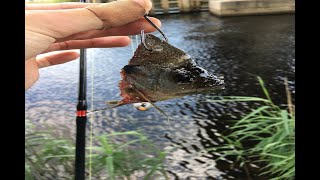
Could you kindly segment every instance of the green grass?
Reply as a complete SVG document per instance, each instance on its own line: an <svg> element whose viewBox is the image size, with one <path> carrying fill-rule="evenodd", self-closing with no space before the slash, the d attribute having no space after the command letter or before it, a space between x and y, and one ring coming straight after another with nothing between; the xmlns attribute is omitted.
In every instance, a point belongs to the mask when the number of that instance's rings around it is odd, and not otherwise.
<svg viewBox="0 0 320 180"><path fill-rule="evenodd" d="M154 176L162 176L166 179L168 179L164 164L166 154L160 150L147 139L147 137L137 131L119 132L120 133L105 134L101 136L95 137L95 145L92 147L87 147L87 150L92 149L91 160L88 152L86 156L87 169L86 171L89 175L89 163L91 163L92 167L91 177L97 179L128 179L126 180L134 179L134 174L138 172L143 175L145 180L154 179ZM68 137L60 137L51 131L35 132L33 125L26 121L25 156L25 180L44 179L74 179L74 155L75 147L73 142Z"/></svg>
<svg viewBox="0 0 320 180"><path fill-rule="evenodd" d="M99 141L99 145L90 148L93 150L92 157L93 170L95 173L107 175L110 179L114 179L116 177L124 177L128 180L132 179L130 176L136 172L143 172L145 180L152 179L155 174L162 175L167 179L168 179L164 165L165 153L161 151L148 140L147 137L140 133L135 131L129 131L127 132L119 133L115 133L104 135L98 137ZM119 138L124 136L131 139L122 143L118 143L112 142L114 138Z"/></svg>
<svg viewBox="0 0 320 180"><path fill-rule="evenodd" d="M34 127L29 121L26 121L25 146L25 180L42 179L56 179L58 174L60 179L72 179L72 175L74 170L73 160L74 162L74 145L71 140L67 139L54 135L50 131L36 132L33 131Z"/></svg>
<svg viewBox="0 0 320 180"><path fill-rule="evenodd" d="M272 180L282 180L286 179L291 180L295 179L295 119L294 106L292 103L290 94L287 86L287 82L285 82L288 101L287 108L283 109L273 103L262 79L258 76L258 80L266 97L265 98L253 97L243 97L231 96L225 97L221 100L210 100L210 102L226 102L256 101L261 103L260 107L254 109L249 113L238 120L236 122L230 129L232 133L223 137L227 143L226 145L219 147L207 149L210 151L218 151L223 155L218 160L223 158L234 157L246 171L250 177L247 167L250 163L258 164L263 167L260 171L260 175L266 175L270 176ZM249 142L254 143L254 145L249 147L244 145Z"/></svg>

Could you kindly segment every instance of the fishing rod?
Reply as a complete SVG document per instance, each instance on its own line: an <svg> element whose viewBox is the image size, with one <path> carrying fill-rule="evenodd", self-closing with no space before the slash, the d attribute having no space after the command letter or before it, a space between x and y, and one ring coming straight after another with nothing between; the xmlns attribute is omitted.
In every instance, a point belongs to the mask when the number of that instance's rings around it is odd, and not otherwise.
<svg viewBox="0 0 320 180"><path fill-rule="evenodd" d="M85 180L85 140L86 134L87 112L86 91L87 85L86 76L87 70L86 49L80 49L80 59L79 64L80 62L79 77L79 87L78 102L77 106L76 127L76 139L75 160L75 180ZM86 0L80 0L80 2L86 3Z"/></svg>

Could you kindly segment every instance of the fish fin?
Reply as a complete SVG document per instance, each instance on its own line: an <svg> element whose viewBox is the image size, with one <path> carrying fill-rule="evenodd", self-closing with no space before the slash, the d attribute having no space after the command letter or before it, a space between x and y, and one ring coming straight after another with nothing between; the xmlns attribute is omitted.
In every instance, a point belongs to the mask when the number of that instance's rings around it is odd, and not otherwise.
<svg viewBox="0 0 320 180"><path fill-rule="evenodd" d="M124 105L123 100L119 100L121 101L108 101L105 103L112 105L114 106L112 106L100 109L94 109L88 112L87 114L89 114L95 112L106 110L110 109Z"/></svg>
<svg viewBox="0 0 320 180"><path fill-rule="evenodd" d="M168 123L170 120L166 113L157 106L152 102L142 93L137 89L132 86L130 87L140 95L153 106L160 112L166 116Z"/></svg>
<svg viewBox="0 0 320 180"><path fill-rule="evenodd" d="M112 101L106 101L106 104L112 105L117 104L119 104L120 101L114 100Z"/></svg>
<svg viewBox="0 0 320 180"><path fill-rule="evenodd" d="M134 56L130 59L128 64L131 65L159 65L163 67L169 67L169 68L173 66L177 67L181 65L185 65L194 62L188 54L182 50L173 46L165 41L151 34L145 34L144 37L145 45L146 43L149 49L148 51L143 44L144 43L140 43L140 44L134 53ZM162 54L166 54L166 58L163 58L159 59L159 55L162 56Z"/></svg>

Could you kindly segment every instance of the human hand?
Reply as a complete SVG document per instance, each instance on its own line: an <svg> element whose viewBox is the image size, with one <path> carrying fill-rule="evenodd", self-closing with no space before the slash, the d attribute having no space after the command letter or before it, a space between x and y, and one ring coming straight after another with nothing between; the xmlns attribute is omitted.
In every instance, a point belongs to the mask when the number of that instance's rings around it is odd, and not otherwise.
<svg viewBox="0 0 320 180"><path fill-rule="evenodd" d="M130 43L130 39L127 35L139 34L143 28L146 32L151 32L155 31L154 27L147 22L142 16L151 9L152 5L150 0L119 0L109 3L69 3L51 4L25 5L25 18L26 22L25 33L25 90L29 88L39 79L39 69L42 68L71 61L79 57L79 53L70 51L51 54L47 52L73 49L88 48L119 47L126 46ZM149 19L159 27L161 26L161 22L154 17Z"/></svg>

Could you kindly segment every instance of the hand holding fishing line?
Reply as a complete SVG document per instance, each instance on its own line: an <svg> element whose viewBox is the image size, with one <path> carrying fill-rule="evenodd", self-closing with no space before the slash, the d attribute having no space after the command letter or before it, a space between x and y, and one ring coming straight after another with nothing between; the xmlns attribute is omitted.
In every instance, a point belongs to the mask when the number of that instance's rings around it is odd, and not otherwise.
<svg viewBox="0 0 320 180"><path fill-rule="evenodd" d="M68 62L79 57L79 53L70 51L55 53L48 53L48 52L72 49L89 48L95 48L118 47L126 46L130 44L130 39L127 35L132 35L139 34L143 28L146 32L152 32L156 30L148 21L143 18L143 15L151 9L152 4L150 0L122 0L109 3L72 3L25 5L25 18L26 22L25 33L25 51L26 69L25 90L30 87L39 79L39 69L45 67ZM161 25L160 21L155 18L150 18L153 23L160 27Z"/></svg>

